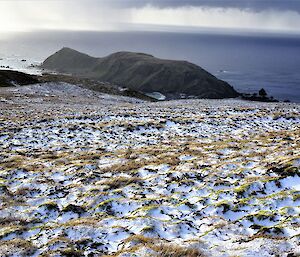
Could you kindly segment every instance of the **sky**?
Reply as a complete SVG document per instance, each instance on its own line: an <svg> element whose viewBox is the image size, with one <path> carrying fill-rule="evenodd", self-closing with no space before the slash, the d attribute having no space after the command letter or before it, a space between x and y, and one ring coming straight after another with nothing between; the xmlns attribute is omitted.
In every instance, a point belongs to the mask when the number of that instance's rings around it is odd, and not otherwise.
<svg viewBox="0 0 300 257"><path fill-rule="evenodd" d="M278 32L293 33L300 34L300 0L179 0L0 0L0 32L17 31L52 30L68 30L111 31L143 30L184 31L203 29L203 28L224 30L228 29Z"/></svg>

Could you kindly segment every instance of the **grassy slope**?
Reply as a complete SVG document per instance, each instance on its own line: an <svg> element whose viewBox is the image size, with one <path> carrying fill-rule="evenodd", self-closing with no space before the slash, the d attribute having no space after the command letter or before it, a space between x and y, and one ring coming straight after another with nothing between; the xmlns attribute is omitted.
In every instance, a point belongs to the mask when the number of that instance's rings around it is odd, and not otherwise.
<svg viewBox="0 0 300 257"><path fill-rule="evenodd" d="M37 253L82 255L91 252L98 255L119 256L199 256L275 256L293 252L299 245L299 215L300 211L299 182L299 165L300 161L299 144L299 105L250 103L239 101L186 101L155 103L107 105L75 97L71 103L39 101L32 103L1 103L1 167L0 171L1 213L0 244L1 253L22 253L27 256Z"/></svg>

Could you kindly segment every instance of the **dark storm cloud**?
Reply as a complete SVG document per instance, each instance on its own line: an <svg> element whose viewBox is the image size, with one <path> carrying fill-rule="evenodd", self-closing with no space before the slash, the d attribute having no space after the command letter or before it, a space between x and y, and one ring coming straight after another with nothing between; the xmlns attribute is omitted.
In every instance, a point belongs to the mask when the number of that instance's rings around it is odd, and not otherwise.
<svg viewBox="0 0 300 257"><path fill-rule="evenodd" d="M28 31L40 29L71 30L83 30L112 31L143 30L184 31L191 29L196 30L201 28L251 30L258 31L278 31L286 33L295 33L300 34L300 0L287 0L283 1L269 0L197 0L109 0L0 0L0 33L4 31Z"/></svg>

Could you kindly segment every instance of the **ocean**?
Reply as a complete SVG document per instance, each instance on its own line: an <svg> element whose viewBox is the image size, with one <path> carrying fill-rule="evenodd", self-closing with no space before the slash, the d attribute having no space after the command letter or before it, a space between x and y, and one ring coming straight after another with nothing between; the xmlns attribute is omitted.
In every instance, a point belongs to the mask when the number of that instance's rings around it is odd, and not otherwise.
<svg viewBox="0 0 300 257"><path fill-rule="evenodd" d="M144 52L162 58L186 60L195 63L221 79L227 81L239 92L254 93L263 87L271 97L272 96L280 100L289 100L293 102L300 102L300 36L272 34L237 33L225 34L209 32L189 33L149 32L89 32L67 31L40 31L32 32L0 35L0 65L32 73L39 72L35 69L28 69L29 64L39 64L47 57L61 48L67 46L94 56L101 57L117 51L127 51Z"/></svg>

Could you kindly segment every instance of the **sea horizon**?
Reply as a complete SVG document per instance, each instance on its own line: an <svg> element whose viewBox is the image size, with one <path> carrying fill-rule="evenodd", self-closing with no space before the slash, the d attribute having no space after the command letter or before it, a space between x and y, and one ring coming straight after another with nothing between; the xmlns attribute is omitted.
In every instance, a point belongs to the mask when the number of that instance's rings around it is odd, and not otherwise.
<svg viewBox="0 0 300 257"><path fill-rule="evenodd" d="M0 40L0 65L7 66L26 72L26 65L37 64L42 62L49 56L63 47L69 47L96 57L102 57L118 51L127 51L148 53L160 58L184 60L194 63L205 69L217 77L229 83L237 90L242 93L256 93L263 87L269 95L282 101L300 102L300 76L299 72L300 62L300 37L294 34L250 33L221 33L217 31L179 32L128 31L124 32L70 31L45 31L15 33L4 39ZM26 59L26 64L20 61Z"/></svg>

